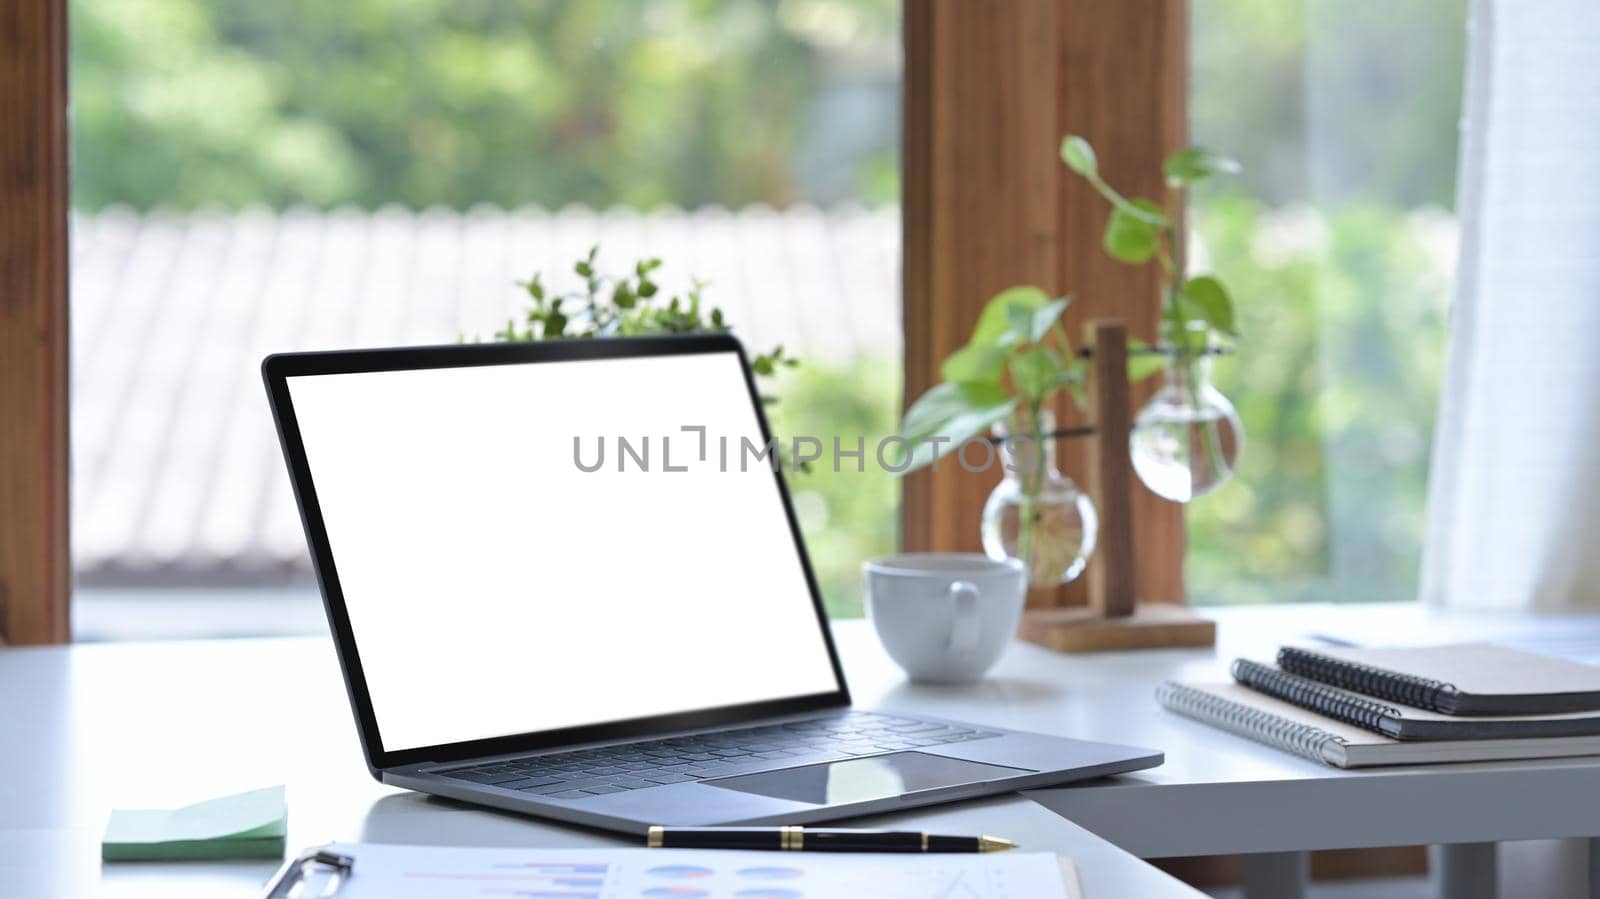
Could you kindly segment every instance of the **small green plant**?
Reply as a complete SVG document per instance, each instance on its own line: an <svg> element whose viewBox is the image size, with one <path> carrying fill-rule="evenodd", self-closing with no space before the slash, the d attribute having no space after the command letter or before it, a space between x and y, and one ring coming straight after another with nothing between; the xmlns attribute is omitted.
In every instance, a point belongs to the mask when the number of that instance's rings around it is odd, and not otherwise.
<svg viewBox="0 0 1600 899"><path fill-rule="evenodd" d="M1029 452L1017 453L1023 487L1018 555L1031 566L1034 559L1033 532L1036 523L1039 490L1045 476L1046 454L1038 450L1043 440L1050 439L1042 421L1052 399L1063 390L1071 391L1079 402L1086 364L1075 353L1060 319L1071 299L1066 296L1053 298L1036 286L1018 286L1000 292L986 304L966 345L945 358L940 371L943 382L924 393L906 412L900 434L910 443L910 455L901 472L915 471L958 449L966 442L1005 421L1008 437Z"/></svg>
<svg viewBox="0 0 1600 899"><path fill-rule="evenodd" d="M1102 241L1105 251L1114 259L1136 266L1156 261L1163 281L1160 336L1161 350L1178 374L1190 407L1201 408L1201 381L1195 370L1202 356L1212 351L1218 338L1233 339L1239 337L1233 300L1222 282L1212 274L1189 275L1185 240L1176 227L1189 187L1214 175L1238 173L1240 167L1235 160L1193 145L1176 152L1164 162L1165 203L1160 204L1142 197L1126 198L1102 179L1093 147L1081 136L1069 135L1062 140L1059 156L1070 169L1083 177L1112 206ZM1216 422L1212 421L1201 427L1203 447L1212 470L1222 470L1224 453Z"/></svg>
<svg viewBox="0 0 1600 899"><path fill-rule="evenodd" d="M1189 186L1216 175L1239 172L1238 162L1200 147L1188 147L1167 158L1162 169L1167 190L1164 204L1141 197L1126 198L1100 177L1096 155L1088 140L1071 134L1061 142L1060 155L1068 168L1081 176L1112 206L1103 237L1103 246L1108 255L1124 263L1139 265L1154 261L1159 265L1163 280L1161 340L1165 350L1182 358L1206 353L1213 334L1235 339L1238 335L1232 298L1220 280L1211 274L1188 275L1185 241L1176 227Z"/></svg>
<svg viewBox="0 0 1600 899"><path fill-rule="evenodd" d="M958 449L961 444L1020 412L1027 430L1013 433L1038 434L1038 421L1049 400L1061 390L1082 384L1084 369L1059 321L1071 298L1052 298L1040 288L1020 285L1000 292L987 303L966 345L946 358L939 369L943 382L924 393L905 414L900 434L912 444L907 472L915 471Z"/></svg>
<svg viewBox="0 0 1600 899"><path fill-rule="evenodd" d="M683 296L674 295L663 299L655 274L663 264L659 258L639 259L628 273L613 277L601 274L596 263L600 249L596 246L573 264L573 271L582 281L582 289L559 293L550 291L539 272L519 284L531 301L521 320L512 318L492 335L495 341L509 342L731 331L721 309L703 302L705 283L695 278ZM783 368L792 368L801 364L779 344L769 351L751 357L752 370L767 383ZM774 393L763 392L764 403L777 403Z"/></svg>

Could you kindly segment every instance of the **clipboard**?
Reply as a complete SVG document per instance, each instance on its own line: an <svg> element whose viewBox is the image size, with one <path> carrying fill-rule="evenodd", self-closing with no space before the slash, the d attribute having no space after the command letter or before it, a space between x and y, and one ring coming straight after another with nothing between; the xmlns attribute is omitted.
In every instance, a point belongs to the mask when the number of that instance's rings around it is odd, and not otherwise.
<svg viewBox="0 0 1600 899"><path fill-rule="evenodd" d="M286 862L266 884L261 895L261 899L284 899L292 894L295 888L316 874L327 874L330 878L316 897L304 896L297 899L326 899L335 895L353 871L354 861L351 857L334 853L320 848L313 848Z"/></svg>

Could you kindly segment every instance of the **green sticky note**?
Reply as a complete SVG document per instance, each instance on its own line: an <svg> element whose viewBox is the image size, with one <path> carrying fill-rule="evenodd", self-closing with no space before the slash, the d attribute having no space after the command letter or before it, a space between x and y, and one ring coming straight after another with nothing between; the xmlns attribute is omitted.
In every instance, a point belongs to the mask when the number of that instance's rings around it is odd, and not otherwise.
<svg viewBox="0 0 1600 899"><path fill-rule="evenodd" d="M106 860L189 860L282 858L286 842L287 810L283 785L213 799L173 810L113 810L102 841L102 858Z"/></svg>

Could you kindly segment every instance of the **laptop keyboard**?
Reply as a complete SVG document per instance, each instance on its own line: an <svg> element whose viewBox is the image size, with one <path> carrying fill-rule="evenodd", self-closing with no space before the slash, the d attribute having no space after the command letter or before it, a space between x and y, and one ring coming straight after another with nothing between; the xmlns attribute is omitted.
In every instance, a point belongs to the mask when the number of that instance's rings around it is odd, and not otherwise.
<svg viewBox="0 0 1600 899"><path fill-rule="evenodd" d="M809 764L987 738L997 734L969 728L873 713L855 712L823 718L543 755L440 772L451 778L564 800L724 776L774 767L773 763Z"/></svg>

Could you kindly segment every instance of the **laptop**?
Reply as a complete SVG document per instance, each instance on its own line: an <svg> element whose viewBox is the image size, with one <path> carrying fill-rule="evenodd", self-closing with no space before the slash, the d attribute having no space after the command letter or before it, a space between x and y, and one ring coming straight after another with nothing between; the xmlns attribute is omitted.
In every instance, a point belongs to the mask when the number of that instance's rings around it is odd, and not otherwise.
<svg viewBox="0 0 1600 899"><path fill-rule="evenodd" d="M283 354L264 359L263 373L368 768L380 782L440 796L605 829L644 834L651 825L800 824L1116 774L1159 765L1161 752L853 706L782 473L746 355L731 335L697 335Z"/></svg>

